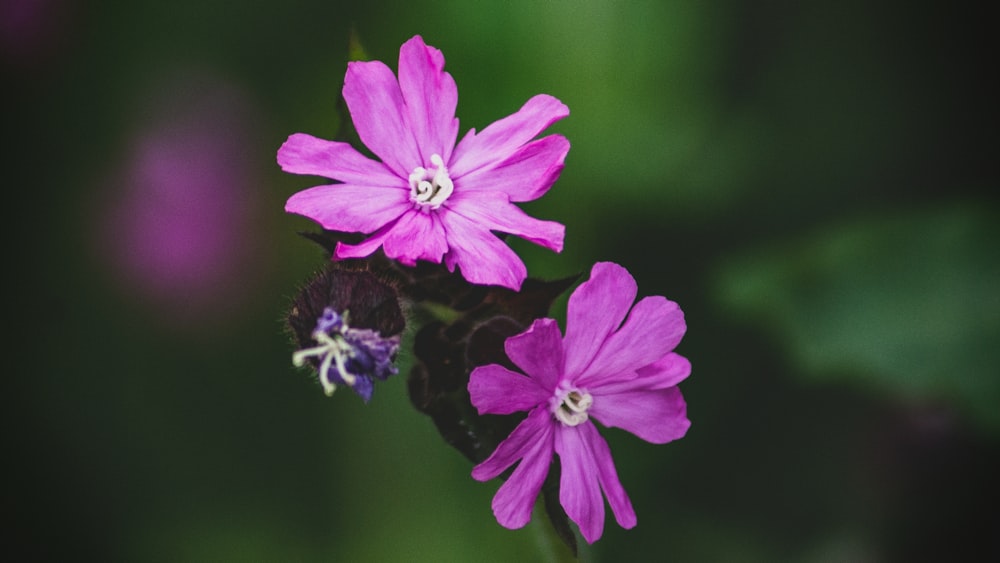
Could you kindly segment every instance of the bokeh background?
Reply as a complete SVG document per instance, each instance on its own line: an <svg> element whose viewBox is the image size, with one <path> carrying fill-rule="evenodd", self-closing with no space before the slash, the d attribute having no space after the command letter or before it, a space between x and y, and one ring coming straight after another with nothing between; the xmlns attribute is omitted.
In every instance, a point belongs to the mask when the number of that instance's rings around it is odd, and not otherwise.
<svg viewBox="0 0 1000 563"><path fill-rule="evenodd" d="M534 276L553 278L586 271L597 260L619 261L637 277L641 295L662 294L682 304L690 329L679 349L695 366L683 387L693 425L684 440L657 447L617 430L604 431L640 518L628 532L609 521L603 539L580 553L586 561L974 561L1000 558L1000 208L997 197L995 24L982 3L901 2L437 2L0 0L3 97L7 351L4 466L5 551L21 561L543 561L535 530L506 531L495 523L488 504L498 484L473 482L467 460L440 441L429 419L410 408L402 375L381 386L368 406L346 391L327 399L307 374L293 369L281 319L291 294L323 261L319 250L296 234L311 223L283 212L283 200L312 182L277 170L274 151L294 131L332 137L352 24L370 55L395 67L399 45L417 32L443 51L459 87L462 130L483 127L542 91L560 97L573 113L552 128L573 143L562 178L544 199L524 206L531 214L567 225L566 250L560 255L514 240Z"/></svg>

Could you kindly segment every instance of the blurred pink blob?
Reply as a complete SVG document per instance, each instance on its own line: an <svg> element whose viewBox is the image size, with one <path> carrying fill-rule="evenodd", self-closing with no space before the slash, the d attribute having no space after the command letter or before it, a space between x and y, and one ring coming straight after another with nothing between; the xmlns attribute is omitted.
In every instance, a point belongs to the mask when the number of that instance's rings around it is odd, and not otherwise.
<svg viewBox="0 0 1000 563"><path fill-rule="evenodd" d="M244 301L252 281L261 277L250 270L261 265L249 259L262 230L252 222L260 183L255 180L258 165L252 145L255 114L242 92L216 78L201 74L175 79L158 88L158 93L136 123L138 131L131 141L111 184L113 194L104 207L99 252L109 258L116 278L122 282L126 290L157 306L164 315L175 320L202 321L232 310Z"/></svg>

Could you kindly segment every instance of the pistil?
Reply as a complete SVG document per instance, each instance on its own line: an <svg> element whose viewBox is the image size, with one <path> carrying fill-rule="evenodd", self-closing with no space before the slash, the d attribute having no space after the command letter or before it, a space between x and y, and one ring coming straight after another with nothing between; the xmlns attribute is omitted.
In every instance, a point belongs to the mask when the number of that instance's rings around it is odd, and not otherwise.
<svg viewBox="0 0 1000 563"><path fill-rule="evenodd" d="M575 388L569 389L560 386L552 400L553 406L552 411L556 419L568 426L576 426L585 422L589 419L588 410L593 404L593 398L589 393Z"/></svg>
<svg viewBox="0 0 1000 563"><path fill-rule="evenodd" d="M428 169L418 166L409 176L409 182L411 189L410 199L417 208L427 212L438 209L448 198L454 190L454 185L447 171L442 158L439 154L432 154L431 161L436 168Z"/></svg>

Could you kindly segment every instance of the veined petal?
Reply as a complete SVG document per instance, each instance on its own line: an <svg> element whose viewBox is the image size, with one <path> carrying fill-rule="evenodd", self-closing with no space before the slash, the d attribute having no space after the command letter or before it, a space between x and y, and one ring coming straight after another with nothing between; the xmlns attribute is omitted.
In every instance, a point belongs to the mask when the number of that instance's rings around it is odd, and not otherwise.
<svg viewBox="0 0 1000 563"><path fill-rule="evenodd" d="M393 173L384 163L372 160L363 155L348 143L329 141L302 133L297 133L290 136L278 150L277 161L283 170L291 173L320 176L351 184L370 186L407 187L406 181Z"/></svg>
<svg viewBox="0 0 1000 563"><path fill-rule="evenodd" d="M368 256L377 250L388 236L396 223L395 220L373 233L366 239L356 244L349 244L342 242L338 242L333 255L334 259L360 258Z"/></svg>
<svg viewBox="0 0 1000 563"><path fill-rule="evenodd" d="M592 269L590 279L579 286L569 298L567 312L567 324L564 345L566 357L565 373L575 376L583 373L609 336L618 328L628 312L636 296L637 286L633 277L621 266L608 262L598 262Z"/></svg>
<svg viewBox="0 0 1000 563"><path fill-rule="evenodd" d="M517 373L497 364L476 367L470 375L468 389L472 403L480 414L508 414L520 411L527 411L539 405L546 404L551 392L543 387L536 379Z"/></svg>
<svg viewBox="0 0 1000 563"><path fill-rule="evenodd" d="M504 161L500 161L494 166L485 166L456 179L456 185L461 185L463 191L497 191L506 194L512 202L532 201L544 195L558 178L564 166L564 161L570 147L569 141L560 135L550 135L524 145Z"/></svg>
<svg viewBox="0 0 1000 563"><path fill-rule="evenodd" d="M407 178L416 166L424 165L417 148L416 140L405 117L406 109L397 79L384 63L377 61L363 62L353 61L348 64L343 91L343 95L350 111L355 128L364 144L374 153L400 178Z"/></svg>
<svg viewBox="0 0 1000 563"><path fill-rule="evenodd" d="M553 447L553 430L556 424L546 404L532 410L529 414L497 448L487 459L473 468L472 477L479 481L487 481L500 475L509 467L524 457L534 448L543 446L551 452Z"/></svg>
<svg viewBox="0 0 1000 563"><path fill-rule="evenodd" d="M500 192L464 192L457 188L447 204L450 209L486 229L499 231L515 235L537 244L558 252L562 250L565 233L565 226L557 222L538 220L528 215L515 205L509 202L507 196Z"/></svg>
<svg viewBox="0 0 1000 563"><path fill-rule="evenodd" d="M426 45L419 34L403 44L400 50L398 74L400 87L406 107L408 118L422 158L422 163L429 163L433 154L441 155L444 162L448 163L455 144L459 125L455 115L458 93L455 81L449 73L443 71L445 60L440 50Z"/></svg>
<svg viewBox="0 0 1000 563"><path fill-rule="evenodd" d="M445 231L437 213L426 213L413 209L411 205L409 210L403 213L383 243L383 247L387 256L409 266L414 266L417 260L426 260L436 263L440 263L448 248Z"/></svg>
<svg viewBox="0 0 1000 563"><path fill-rule="evenodd" d="M344 184L313 187L294 194L287 200L285 208L287 212L302 215L314 220L327 229L348 232L357 232L370 233L393 221L408 209L408 194L406 190L398 188Z"/></svg>
<svg viewBox="0 0 1000 563"><path fill-rule="evenodd" d="M638 370L638 374L646 388L655 389L661 389L677 385L689 376L691 371L691 365L688 359L676 353L672 352L653 363Z"/></svg>
<svg viewBox="0 0 1000 563"><path fill-rule="evenodd" d="M590 389L594 401L588 412L605 426L622 428L649 442L659 444L666 443L683 437L690 425L686 415L686 404L677 386L663 389L627 391L606 395L601 393L601 389Z"/></svg>
<svg viewBox="0 0 1000 563"><path fill-rule="evenodd" d="M508 338L505 343L505 350L511 361L527 373L545 393L537 404L545 402L557 386L562 373L563 363L562 335L555 320L545 318L535 320L528 330L518 335Z"/></svg>
<svg viewBox="0 0 1000 563"><path fill-rule="evenodd" d="M603 530L605 510L599 482L599 469L590 446L591 436L587 429L597 432L590 421L577 426L571 427L560 426L556 429L554 443L555 451L559 455L561 467L559 499L568 516L579 526L581 533L588 543L593 543L601 537Z"/></svg>
<svg viewBox="0 0 1000 563"><path fill-rule="evenodd" d="M533 441L528 443L522 460L504 484L500 487L491 504L495 516L500 524L509 529L522 528L530 519L532 510L549 469L553 453L551 436L552 430L551 424L545 428L546 436L539 436Z"/></svg>
<svg viewBox="0 0 1000 563"><path fill-rule="evenodd" d="M527 276L526 267L517 255L502 241L489 231L487 227L481 226L454 212L447 211L440 215L446 231L449 249L445 257L445 263L452 272L457 265L461 270L462 276L471 283L483 285L497 285L518 290Z"/></svg>
<svg viewBox="0 0 1000 563"><path fill-rule="evenodd" d="M582 385L599 386L601 377L611 376L624 370L633 371L650 364L663 357L677 346L686 330L683 313L677 304L661 296L650 296L641 300L632 308L627 320L619 330L609 336L586 369L579 374L577 380Z"/></svg>
<svg viewBox="0 0 1000 563"><path fill-rule="evenodd" d="M599 481L619 525L627 530L633 528L637 522L636 514L628 496L620 482L607 442L599 433L594 425L584 425L586 429L581 428L591 448L595 462L598 467Z"/></svg>
<svg viewBox="0 0 1000 563"><path fill-rule="evenodd" d="M656 362L637 371L626 370L610 375L604 375L585 381L583 386L589 389L597 389L600 394L611 395L622 392L663 389L672 386L687 377L690 371L690 363L684 358L672 352L662 359L662 363Z"/></svg>
<svg viewBox="0 0 1000 563"><path fill-rule="evenodd" d="M449 167L450 173L455 177L461 177L482 167L505 160L554 122L569 115L568 107L552 96L541 94L531 98L515 113L493 123L477 134L472 130L460 141L454 152Z"/></svg>

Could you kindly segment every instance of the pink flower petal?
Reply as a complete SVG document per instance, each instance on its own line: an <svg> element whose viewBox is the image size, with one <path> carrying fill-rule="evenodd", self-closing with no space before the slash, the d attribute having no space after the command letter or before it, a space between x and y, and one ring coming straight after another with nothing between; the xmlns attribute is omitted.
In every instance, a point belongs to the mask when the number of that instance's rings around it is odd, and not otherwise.
<svg viewBox="0 0 1000 563"><path fill-rule="evenodd" d="M546 402L552 391L546 389L534 378L517 373L497 364L476 367L471 373L468 385L471 401L480 414L508 414L520 411L527 411Z"/></svg>
<svg viewBox="0 0 1000 563"><path fill-rule="evenodd" d="M686 415L686 404L677 386L664 389L642 389L605 395L601 393L601 389L589 389L595 400L588 412L606 427L619 427L649 442L659 444L666 443L683 437L690 425Z"/></svg>
<svg viewBox="0 0 1000 563"><path fill-rule="evenodd" d="M347 244L343 242L338 242L333 255L333 259L363 258L373 253L381 247L384 241L390 234L396 222L395 221L384 226L380 229L373 233L368 238L357 244Z"/></svg>
<svg viewBox="0 0 1000 563"><path fill-rule="evenodd" d="M590 279L578 286L568 300L566 334L564 340L564 348L566 356L565 373L574 375L583 373L611 333L618 328L628 312L636 296L637 288L634 278L621 266L608 262L600 262L593 266Z"/></svg>
<svg viewBox="0 0 1000 563"><path fill-rule="evenodd" d="M532 201L544 195L558 178L563 168L565 159L570 147L569 141L560 135L550 135L524 145L506 160L500 161L494 166L485 166L456 179L456 185L460 185L463 191L496 191L504 193L514 202Z"/></svg>
<svg viewBox="0 0 1000 563"><path fill-rule="evenodd" d="M505 194L498 192L462 192L457 189L446 204L452 211L487 229L512 234L557 252L561 252L565 234L565 226L557 222L538 220L526 214L521 209L509 202Z"/></svg>
<svg viewBox="0 0 1000 563"><path fill-rule="evenodd" d="M626 529L633 528L637 522L636 514L628 496L620 482L608 444L593 425L587 424L580 427L588 427L584 431L594 457L594 461L598 467L599 481L619 525Z"/></svg>
<svg viewBox="0 0 1000 563"><path fill-rule="evenodd" d="M553 452L551 436L552 428L549 424L545 428L546 436L536 436L536 439L528 443L522 460L505 483L500 487L491 504L495 516L500 524L509 529L521 528L530 520L533 507L549 470Z"/></svg>
<svg viewBox="0 0 1000 563"><path fill-rule="evenodd" d="M459 123L455 116L458 97L457 87L451 75L443 71L445 60L440 50L426 45L419 34L403 44L400 50L399 65L399 83L405 101L409 122L421 153L422 162L428 163L433 154L439 154L448 163L456 141Z"/></svg>
<svg viewBox="0 0 1000 563"><path fill-rule="evenodd" d="M690 361L676 353L669 353L659 360L638 370L638 375L649 389L661 389L677 385L689 376L691 371Z"/></svg>
<svg viewBox="0 0 1000 563"><path fill-rule="evenodd" d="M473 468L472 477L479 481L487 481L498 476L536 447L544 448L551 452L553 448L553 431L556 423L548 409L547 405L541 405L533 410L496 449L487 459Z"/></svg>
<svg viewBox="0 0 1000 563"><path fill-rule="evenodd" d="M323 140L304 133L297 133L290 136L277 152L277 161L283 170L290 173L320 176L348 183L370 186L379 186L408 188L406 181L395 174L382 163L367 158L347 143Z"/></svg>
<svg viewBox="0 0 1000 563"><path fill-rule="evenodd" d="M409 207L408 200L409 194L405 189L397 188L344 184L312 187L294 194L287 200L285 208L287 212L303 215L317 222L325 228L340 231L370 233L395 220Z"/></svg>
<svg viewBox="0 0 1000 563"><path fill-rule="evenodd" d="M384 241L383 246L385 253L388 257L410 266L414 266L417 260L425 260L440 264L443 256L448 250L445 230L437 213L425 213L411 208L400 217L400 218Z"/></svg>
<svg viewBox="0 0 1000 563"><path fill-rule="evenodd" d="M626 322L618 331L610 335L600 348L587 368L578 374L576 381L582 386L591 387L599 384L602 377L613 376L622 371L633 371L652 363L661 358L674 349L681 339L686 329L683 314L678 305L660 296L650 296L639 301L632 309Z"/></svg>
<svg viewBox="0 0 1000 563"><path fill-rule="evenodd" d="M560 459L561 468L560 483L560 501L568 516L579 526L581 533L589 544L601 538L603 530L605 510L599 482L599 471L590 443L596 430L591 423L587 422L575 427L560 426L555 433L554 448Z"/></svg>
<svg viewBox="0 0 1000 563"><path fill-rule="evenodd" d="M596 381L592 382L601 394L610 395L621 392L663 389L675 386L690 375L691 365L687 359L675 353L669 353L659 360L636 371L624 371L612 376L605 376Z"/></svg>
<svg viewBox="0 0 1000 563"><path fill-rule="evenodd" d="M518 290L527 275L526 267L517 255L502 241L489 231L486 227L479 225L456 213L448 211L440 215L448 236L449 251L445 256L445 263L452 271L458 265L464 278L473 284L496 285Z"/></svg>
<svg viewBox="0 0 1000 563"><path fill-rule="evenodd" d="M562 343L562 336L555 319L536 319L527 331L507 339L505 343L505 350L510 359L536 382L537 386L545 392L535 404L540 404L546 401L558 384L562 373L563 362Z"/></svg>
<svg viewBox="0 0 1000 563"><path fill-rule="evenodd" d="M480 168L506 159L511 156L523 145L527 143L554 122L569 115L569 109L557 99L548 95L541 94L531 98L515 113L493 123L477 134L474 130L469 132L456 147L448 169L452 175L459 178Z"/></svg>
<svg viewBox="0 0 1000 563"><path fill-rule="evenodd" d="M380 61L363 62L353 61L348 64L343 91L343 95L350 111L355 128L364 144L384 162L398 177L407 178L415 167L431 165L421 159L414 136L404 115L406 111L398 82L390 69Z"/></svg>

